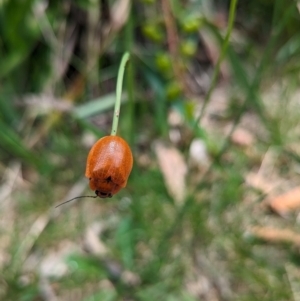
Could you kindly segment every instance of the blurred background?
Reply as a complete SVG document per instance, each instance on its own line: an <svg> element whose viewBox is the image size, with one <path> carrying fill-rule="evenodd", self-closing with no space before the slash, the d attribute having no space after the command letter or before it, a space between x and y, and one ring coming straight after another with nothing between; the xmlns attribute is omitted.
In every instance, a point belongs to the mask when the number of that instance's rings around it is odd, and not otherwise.
<svg viewBox="0 0 300 301"><path fill-rule="evenodd" d="M0 8L0 300L45 301L72 300L96 301L125 300L209 301L222 300L300 300L299 212L300 134L300 2L288 0L219 1L215 0L1 0ZM87 155L91 147L99 138L110 134L115 96L116 78L121 57L126 50L132 54L125 73L121 113L118 134L128 141L134 154L134 166L126 188L110 199L81 199L57 208L57 204L80 195L93 195L84 176Z"/></svg>

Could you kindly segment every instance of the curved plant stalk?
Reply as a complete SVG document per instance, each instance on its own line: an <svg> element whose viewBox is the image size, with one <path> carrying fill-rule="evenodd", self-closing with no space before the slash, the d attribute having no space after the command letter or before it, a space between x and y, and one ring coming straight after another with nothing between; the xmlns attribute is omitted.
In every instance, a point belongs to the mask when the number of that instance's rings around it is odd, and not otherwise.
<svg viewBox="0 0 300 301"><path fill-rule="evenodd" d="M118 125L120 112L121 99L122 91L123 80L125 68L126 64L129 59L130 55L127 51L123 56L121 61L118 73L116 91L116 99L114 111L113 123L112 128L111 135L115 136L117 132Z"/></svg>

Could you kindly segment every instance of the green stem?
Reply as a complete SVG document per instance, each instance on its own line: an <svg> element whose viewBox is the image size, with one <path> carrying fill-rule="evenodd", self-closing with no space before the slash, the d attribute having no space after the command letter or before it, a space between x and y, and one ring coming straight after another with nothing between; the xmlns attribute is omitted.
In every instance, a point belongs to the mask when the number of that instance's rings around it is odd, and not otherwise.
<svg viewBox="0 0 300 301"><path fill-rule="evenodd" d="M123 80L125 68L126 64L129 59L130 55L127 51L126 53L124 53L121 61L118 73L116 91L116 99L114 112L113 123L112 128L111 135L115 136L117 132L118 125L120 112L121 99L122 91Z"/></svg>
<svg viewBox="0 0 300 301"><path fill-rule="evenodd" d="M217 82L218 77L220 70L221 64L225 57L229 43L229 41L232 31L234 23L236 13L236 9L238 0L231 0L230 4L229 15L228 26L226 35L222 46L221 53L216 64L216 66L213 73L211 84L204 100L204 102L200 113L195 122L194 126L195 128L197 127L199 122L202 118L204 114L207 105L210 99L212 93L214 89Z"/></svg>

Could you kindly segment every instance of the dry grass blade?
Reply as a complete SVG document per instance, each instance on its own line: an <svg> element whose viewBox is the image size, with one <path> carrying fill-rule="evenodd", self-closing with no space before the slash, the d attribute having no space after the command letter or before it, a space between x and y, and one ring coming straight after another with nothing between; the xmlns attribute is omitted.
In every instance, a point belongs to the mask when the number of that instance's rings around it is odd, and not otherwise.
<svg viewBox="0 0 300 301"><path fill-rule="evenodd" d="M255 237L270 243L291 243L299 247L300 245L300 235L297 233L289 229L277 229L269 227L254 227L250 229L249 233Z"/></svg>
<svg viewBox="0 0 300 301"><path fill-rule="evenodd" d="M276 150L270 147L267 152L264 154L263 159L260 166L258 171L254 172L249 172L245 177L246 183L256 189L261 191L265 194L269 196L273 195L278 192L278 188L283 186L284 180L280 176L275 168L276 164L276 160L278 160L278 154Z"/></svg>
<svg viewBox="0 0 300 301"><path fill-rule="evenodd" d="M287 192L276 197L270 199L266 201L268 205L272 210L280 215L284 216L290 212L292 211L300 208L300 187L297 187Z"/></svg>
<svg viewBox="0 0 300 301"><path fill-rule="evenodd" d="M167 189L169 193L179 205L184 199L185 195L186 187L185 179L187 171L187 167L184 159L182 155L176 148L172 147L166 147L162 142L157 142L155 146L155 150L159 165L162 172Z"/></svg>
<svg viewBox="0 0 300 301"><path fill-rule="evenodd" d="M111 14L111 18L112 22L111 25L114 32L116 32L120 30L125 24L128 18L130 10L131 2L130 0L120 0L116 2L112 9Z"/></svg>

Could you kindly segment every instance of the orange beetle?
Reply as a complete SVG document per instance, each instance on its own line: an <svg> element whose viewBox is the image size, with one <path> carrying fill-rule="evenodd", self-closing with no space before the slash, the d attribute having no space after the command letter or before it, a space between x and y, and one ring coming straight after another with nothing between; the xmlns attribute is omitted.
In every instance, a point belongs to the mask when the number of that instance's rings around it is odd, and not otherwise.
<svg viewBox="0 0 300 301"><path fill-rule="evenodd" d="M90 188L95 191L96 195L102 198L111 197L125 187L133 165L133 158L131 150L126 141L120 137L116 136L105 136L97 141L91 149L88 155L87 160L85 176L89 179Z"/></svg>

